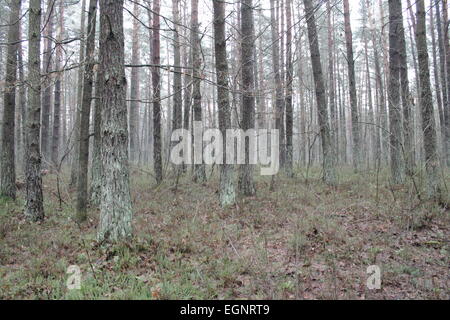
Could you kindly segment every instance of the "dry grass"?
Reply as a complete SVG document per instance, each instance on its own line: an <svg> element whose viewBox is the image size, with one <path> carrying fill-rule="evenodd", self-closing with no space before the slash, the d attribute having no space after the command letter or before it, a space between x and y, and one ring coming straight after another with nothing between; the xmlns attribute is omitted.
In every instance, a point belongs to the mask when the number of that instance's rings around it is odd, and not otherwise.
<svg viewBox="0 0 450 320"><path fill-rule="evenodd" d="M205 185L196 185L183 177L176 193L172 188L173 179L157 188L153 187L151 177L136 171L132 178L135 237L126 244L98 248L95 239L98 212L91 210L88 223L79 228L71 219L74 210L66 204L60 209L55 193L55 176L49 175L45 180L46 209L47 219L41 224L32 224L22 219L22 203L0 202L0 298L9 299L323 299L449 299L449 211L430 203L420 203L415 197L412 186L390 187L382 172L378 187L375 174L354 175L348 172L341 172L341 185L333 189L322 184L317 177L319 173L314 171L307 184L299 171L296 179L277 178L275 191L269 192L270 178L257 178L257 197L241 199L235 207L225 210L219 209L216 192L218 179L214 177ZM67 267L73 264L79 265L83 273L82 289L69 291L66 287ZM373 291L368 290L366 268L374 263L382 269L382 289ZM71 203L72 192L63 187L64 202Z"/></svg>

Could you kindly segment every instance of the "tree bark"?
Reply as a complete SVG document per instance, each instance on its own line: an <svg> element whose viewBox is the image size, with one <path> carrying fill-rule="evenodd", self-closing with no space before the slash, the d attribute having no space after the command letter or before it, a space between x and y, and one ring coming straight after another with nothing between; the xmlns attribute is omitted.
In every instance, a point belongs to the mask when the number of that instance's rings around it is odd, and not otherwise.
<svg viewBox="0 0 450 320"><path fill-rule="evenodd" d="M59 164L59 149L61 130L60 131L61 123L61 104L62 100L61 87L63 73L58 72L56 75L54 94L53 126L52 131L51 158L52 163L56 168ZM57 38L60 43L63 39L64 21L64 5L60 3L59 14L59 18L57 34ZM62 62L63 54L63 50L62 45L57 44L56 53L55 69L60 71Z"/></svg>
<svg viewBox="0 0 450 320"><path fill-rule="evenodd" d="M231 111L229 97L228 68L226 47L225 24L225 2L221 0L213 0L214 10L214 31L215 51L217 82L218 111L219 123L219 128L222 134L224 151L226 148L226 130L231 128ZM236 196L234 182L234 167L228 164L225 160L221 167L220 175L219 200L221 207L227 207L236 203Z"/></svg>
<svg viewBox="0 0 450 320"><path fill-rule="evenodd" d="M130 91L130 113L129 117L130 139L130 159L131 163L137 163L139 151L139 115L140 105L139 101L140 95L139 84L140 86L139 68L132 68L131 72ZM132 45L132 65L140 65L140 47L139 30L140 22L138 21L139 17L139 1L134 1L133 13L136 18L133 18Z"/></svg>
<svg viewBox="0 0 450 320"><path fill-rule="evenodd" d="M401 63L400 56L400 44L401 14L401 0L389 0L389 88L388 90L389 104L390 136L391 170L392 182L395 184L402 184L404 181L404 172L405 168L404 163L404 159L402 155L403 140L402 133L402 120L400 96L400 67Z"/></svg>
<svg viewBox="0 0 450 320"><path fill-rule="evenodd" d="M241 71L242 81L242 117L241 128L245 131L255 128L255 98L254 91L255 87L253 54L255 46L253 15L253 7L252 0L242 0L241 5L241 35L242 39L241 44L242 72ZM244 141L245 147L245 164L240 165L239 170L239 177L238 186L240 194L247 196L251 196L255 195L256 191L253 175L254 167L249 161L254 155L250 153L250 141Z"/></svg>
<svg viewBox="0 0 450 320"><path fill-rule="evenodd" d="M285 99L286 119L286 172L289 177L294 177L293 166L293 72L294 74L293 65L292 40L292 19L291 0L286 0L286 46L287 44L286 53L286 95Z"/></svg>
<svg viewBox="0 0 450 320"><path fill-rule="evenodd" d="M20 23L19 19L21 8L21 0L12 0L10 6L10 11L8 37L8 42L6 66L5 87L3 97L3 118L0 154L0 197L6 197L15 200L16 195L15 144L16 143L14 134L15 130L16 98L17 62L18 44L20 33L19 27Z"/></svg>
<svg viewBox="0 0 450 320"><path fill-rule="evenodd" d="M41 163L40 136L41 100L41 69L40 52L41 30L41 0L30 0L29 11L29 24L28 37L29 41L28 50L28 82L29 86L28 91L27 131L27 136L26 140L27 144L26 150L27 154L26 161L26 195L25 216L32 221L39 221L44 219L43 195L42 188Z"/></svg>
<svg viewBox="0 0 450 320"><path fill-rule="evenodd" d="M193 102L193 113L194 121L200 123L202 122L202 107L201 84L201 66L202 62L201 53L201 41L199 35L198 8L198 0L191 0L191 34L192 54L193 76L193 90L192 94ZM193 180L198 183L202 183L206 181L205 165L201 163L194 165L194 171ZM203 144L201 140L196 142L201 146L201 152L203 152ZM201 131L203 134L203 125L201 125Z"/></svg>
<svg viewBox="0 0 450 320"><path fill-rule="evenodd" d="M353 142L352 153L354 170L359 171L362 164L361 136L359 118L357 94L356 89L355 68L354 64L355 64L353 52L353 39L350 20L349 0L344 0L344 9L345 31L346 46L347 52L347 57L349 80L350 99L351 109L351 122Z"/></svg>
<svg viewBox="0 0 450 320"><path fill-rule="evenodd" d="M429 197L440 201L441 191L439 180L439 160L437 150L437 146L436 129L434 117L434 112L429 69L429 62L426 33L426 24L424 0L417 0L416 4L417 8L417 20L416 41L420 73L421 95L420 100L422 115L422 124L424 135L424 144L426 165L427 177L427 192Z"/></svg>
<svg viewBox="0 0 450 320"><path fill-rule="evenodd" d="M41 148L43 159L47 161L50 160L50 117L52 93L52 78L47 74L53 70L52 45L53 32L54 24L54 11L55 1L51 0L48 0L47 4L46 19L45 33L46 37L44 41L45 45L45 51L43 55L43 67L42 69L45 76L43 85L44 87L42 100L41 133Z"/></svg>
<svg viewBox="0 0 450 320"><path fill-rule="evenodd" d="M327 103L325 95L325 89L318 40L318 36L313 6L311 0L303 0L304 4L308 30L308 35L310 47L311 60L312 64L316 96L317 101L318 119L322 143L323 161L323 176L324 182L330 185L336 185L336 174L334 164L332 142L330 132L330 128L328 120L328 116Z"/></svg>
<svg viewBox="0 0 450 320"><path fill-rule="evenodd" d="M152 70L153 103L153 154L154 168L156 183L160 184L163 178L162 173L162 151L161 128L161 89L160 72L159 67L154 67ZM155 0L153 3L153 28L152 37L153 35L152 44L152 63L156 66L160 64L160 18L159 14L160 10L160 0Z"/></svg>
<svg viewBox="0 0 450 320"><path fill-rule="evenodd" d="M89 6L87 31L86 50L85 56L86 60L83 76L83 96L81 108L80 128L79 129L80 139L78 147L79 149L78 155L79 171L77 182L77 207L76 220L80 223L85 221L87 217L88 191L88 176L89 154L89 139L90 135L89 131L90 125L90 119L92 96L94 78L95 50L95 36L96 22L97 0L90 0Z"/></svg>
<svg viewBox="0 0 450 320"><path fill-rule="evenodd" d="M124 0L100 0L100 48L99 52L100 68L104 75L102 102L102 163L103 167L100 212L100 220L98 230L98 241L119 241L130 237L132 233L132 206L131 202L128 159L128 139L126 93L126 80L124 66L123 2Z"/></svg>

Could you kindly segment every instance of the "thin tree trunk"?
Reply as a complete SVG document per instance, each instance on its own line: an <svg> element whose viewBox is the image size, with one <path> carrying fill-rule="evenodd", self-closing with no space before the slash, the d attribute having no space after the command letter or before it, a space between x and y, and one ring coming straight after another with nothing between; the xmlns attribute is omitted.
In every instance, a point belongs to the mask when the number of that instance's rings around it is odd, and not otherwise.
<svg viewBox="0 0 450 320"><path fill-rule="evenodd" d="M334 164L332 143L328 118L327 102L325 95L325 89L319 47L318 36L313 6L311 0L303 0L305 8L306 17L308 28L308 35L310 46L310 50L313 72L317 102L318 118L322 143L323 161L323 175L325 183L332 185L336 185L336 174Z"/></svg>
<svg viewBox="0 0 450 320"><path fill-rule="evenodd" d="M63 74L59 72L56 75L54 98L53 124L51 156L52 164L56 167L59 163L59 149L61 130L60 131L61 121L61 104L62 100L61 93L61 85ZM57 38L60 43L63 38L64 22L64 5L60 3L59 16L59 22L57 34ZM59 44L56 49L56 59L55 66L56 70L60 70L61 68L63 53L63 48Z"/></svg>
<svg viewBox="0 0 450 320"><path fill-rule="evenodd" d="M43 195L42 188L41 163L40 137L41 99L41 69L40 53L41 31L41 0L30 0L29 11L29 24L28 37L29 41L28 48L28 98L26 150L27 154L26 161L26 195L25 216L32 221L39 221L44 219Z"/></svg>
<svg viewBox="0 0 450 320"><path fill-rule="evenodd" d="M194 121L200 125L201 136L203 136L202 113L201 79L201 66L202 62L201 55L201 41L199 35L198 8L198 0L191 0L191 35L192 53L193 75L193 105ZM206 181L205 165L202 163L195 163L193 180L198 183L202 183ZM203 145L202 141L196 141L201 151L203 154Z"/></svg>
<svg viewBox="0 0 450 320"><path fill-rule="evenodd" d="M77 182L77 207L76 220L79 222L84 222L87 217L88 191L88 176L89 154L89 139L90 135L89 131L90 125L90 119L92 96L94 78L95 50L95 36L96 22L97 0L90 0L88 15L86 50L85 58L86 57L85 67L83 75L83 96L81 108L80 128L79 135L80 133L79 150L78 154L79 172Z"/></svg>
<svg viewBox="0 0 450 320"><path fill-rule="evenodd" d="M349 80L350 99L351 109L351 122L353 142L352 152L353 158L353 165L355 170L359 171L362 164L361 136L359 118L357 94L356 89L355 68L354 64L353 45L353 39L350 20L349 0L344 0L344 9L345 29L345 33L347 53L347 57Z"/></svg>
<svg viewBox="0 0 450 320"><path fill-rule="evenodd" d="M130 161L135 164L138 160L139 144L139 116L140 104L138 100L140 99L140 89L139 91L140 79L139 75L140 69L138 68L132 68L131 72L130 95L130 113L129 117L130 139ZM132 65L139 65L140 61L140 47L139 30L140 22L138 21L139 17L139 1L134 1L133 13L136 18L133 19L132 44Z"/></svg>
<svg viewBox="0 0 450 320"><path fill-rule="evenodd" d="M161 89L160 72L159 67L154 67L152 70L153 103L153 152L154 168L156 183L159 184L162 182L162 152L161 129ZM152 45L152 63L156 66L160 64L160 18L159 14L160 10L160 4L159 0L155 0L153 3L153 29L152 36L153 34Z"/></svg>
<svg viewBox="0 0 450 320"><path fill-rule="evenodd" d="M43 92L42 105L41 148L43 159L47 161L50 160L50 115L51 109L52 87L52 78L47 74L53 70L52 45L53 32L54 24L54 11L55 1L51 0L48 0L47 5L45 33L46 37L44 41L45 45L45 51L43 57L43 72L45 76L43 84L44 88Z"/></svg>
<svg viewBox="0 0 450 320"><path fill-rule="evenodd" d="M289 177L293 177L294 174L293 169L293 73L292 40L292 19L291 0L286 0L286 25L287 29L286 36L286 42L287 46L286 55L286 95L285 99L286 119L286 171Z"/></svg>
<svg viewBox="0 0 450 320"><path fill-rule="evenodd" d="M80 138L79 133L80 121L81 115L81 111L83 83L83 74L84 68L80 67L78 70L77 97L77 101L75 107L75 120L73 124L73 147L74 145L73 157L71 167L71 171L70 186L76 186L78 174L79 166L78 160L79 156L78 155L79 149L78 147ZM82 0L81 23L81 33L80 37L83 38L85 37L85 18L86 0ZM79 62L80 64L84 63L85 55L85 41L81 41L80 44Z"/></svg>
<svg viewBox="0 0 450 320"><path fill-rule="evenodd" d="M405 33L403 23L403 19L402 8L400 8L400 15L399 32L398 36L400 41L399 48L400 46L400 68L401 90L403 113L403 123L404 143L404 147L402 151L404 155L406 168L408 174L412 174L415 164L414 135L413 104L413 100L410 93L409 84L408 69Z"/></svg>

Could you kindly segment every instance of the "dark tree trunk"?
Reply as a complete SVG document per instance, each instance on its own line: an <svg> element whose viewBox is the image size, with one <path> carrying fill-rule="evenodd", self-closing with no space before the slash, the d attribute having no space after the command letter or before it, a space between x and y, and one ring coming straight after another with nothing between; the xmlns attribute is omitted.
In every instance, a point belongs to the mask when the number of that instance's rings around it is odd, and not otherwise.
<svg viewBox="0 0 450 320"><path fill-rule="evenodd" d="M17 62L18 44L20 33L19 20L21 5L21 0L11 0L8 37L8 43L6 65L5 88L3 96L3 118L1 139L0 160L0 197L5 197L16 200L16 189L15 150L15 138L14 134L15 130L16 92L17 68Z"/></svg>
<svg viewBox="0 0 450 320"><path fill-rule="evenodd" d="M242 70L241 74L242 76L242 117L241 128L245 131L255 128L255 100L254 91L255 87L254 74L253 56L255 42L254 35L253 10L252 0L242 0L241 5L241 35L242 39L241 44ZM245 147L245 163L239 167L239 179L238 184L239 192L245 196L253 196L256 192L253 176L254 166L250 163L250 159L255 155L250 154L250 141L244 141Z"/></svg>
<svg viewBox="0 0 450 320"><path fill-rule="evenodd" d="M199 35L200 32L198 18L198 0L191 0L191 34L192 54L193 76L193 90L192 94L193 102L193 120L198 123L202 123L202 107L201 84L201 66L202 62L201 51L201 41ZM193 178L194 182L202 183L206 181L205 165L202 163L196 163L194 166L194 173ZM201 152L203 152L203 145L202 141L196 141L201 147ZM201 125L201 131L203 134L203 125Z"/></svg>
<svg viewBox="0 0 450 320"><path fill-rule="evenodd" d="M51 157L52 163L56 168L59 164L59 149L61 130L60 131L61 123L61 104L62 100L61 87L63 73L58 72L56 75L54 95L53 125L52 132ZM58 28L57 34L57 38L59 42L63 40L64 20L64 5L60 4ZM59 70L61 69L63 54L63 49L61 45L58 45L56 49L56 54L55 69Z"/></svg>
<svg viewBox="0 0 450 320"><path fill-rule="evenodd" d="M161 128L161 89L160 72L159 67L154 67L152 69L153 104L153 156L155 177L157 185L161 183L163 178L162 173L162 151ZM155 0L153 3L153 28L152 37L153 35L152 44L152 63L156 66L160 65L160 18L159 14L160 10L160 4L159 0Z"/></svg>
<svg viewBox="0 0 450 320"><path fill-rule="evenodd" d="M79 171L77 182L77 211L76 220L79 222L85 222L87 215L88 193L88 176L89 154L89 139L90 135L89 131L92 96L94 78L95 50L95 36L96 22L97 0L90 0L88 15L86 50L86 59L83 77L83 94L80 123L80 137L78 157Z"/></svg>
<svg viewBox="0 0 450 320"><path fill-rule="evenodd" d="M344 0L344 10L345 28L345 32L347 55L346 59L348 64L349 84L350 95L351 113L351 122L353 142L352 154L353 158L353 165L355 170L359 171L362 164L361 136L359 119L358 104L356 88L355 69L355 65L353 51L353 39L350 20L349 0Z"/></svg>
<svg viewBox="0 0 450 320"><path fill-rule="evenodd" d="M402 184L404 181L404 160L402 156L403 139L402 138L402 120L400 96L400 67L401 63L400 56L400 46L401 12L401 0L389 0L389 85L388 93L389 101L390 138L391 166L391 170L392 180L394 184Z"/></svg>
<svg viewBox="0 0 450 320"><path fill-rule="evenodd" d="M439 180L439 160L437 150L436 128L435 124L434 115L433 101L430 81L429 64L426 29L426 24L424 0L417 0L417 18L416 41L418 56L421 91L420 101L422 114L422 123L424 135L424 143L427 177L428 184L427 188L428 196L440 201L441 191Z"/></svg>
<svg viewBox="0 0 450 320"><path fill-rule="evenodd" d="M30 0L29 13L29 26L28 37L29 41L28 50L28 82L29 86L28 91L27 130L27 135L26 139L27 145L26 150L27 154L26 161L26 197L25 216L32 221L39 221L44 219L43 195L42 188L41 163L40 137L41 99L41 69L40 52L41 30L41 0Z"/></svg>
<svg viewBox="0 0 450 320"><path fill-rule="evenodd" d="M139 68L132 68L131 72L130 91L130 112L129 117L130 139L130 161L137 164L139 151L139 116L140 102L139 104L140 95L139 84L140 86ZM139 65L140 61L140 47L139 30L140 22L138 21L139 17L139 6L138 1L134 2L133 13L136 18L133 19L132 44L132 65Z"/></svg>
<svg viewBox="0 0 450 320"><path fill-rule="evenodd" d="M308 35L310 46L310 50L316 94L319 126L322 143L323 161L323 171L325 183L332 185L336 184L336 174L334 164L332 143L328 118L327 101L326 101L324 81L321 62L318 36L314 12L314 8L311 0L303 0L308 28Z"/></svg>

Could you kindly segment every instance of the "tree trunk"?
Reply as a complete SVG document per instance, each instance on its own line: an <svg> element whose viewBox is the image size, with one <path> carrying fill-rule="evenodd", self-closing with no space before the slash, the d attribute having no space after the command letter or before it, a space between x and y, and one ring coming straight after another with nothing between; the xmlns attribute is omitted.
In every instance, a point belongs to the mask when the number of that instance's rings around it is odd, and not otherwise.
<svg viewBox="0 0 450 320"><path fill-rule="evenodd" d="M78 154L79 172L77 182L77 207L76 220L79 222L84 222L87 217L88 189L88 176L89 154L89 139L90 135L89 131L92 96L94 78L95 50L95 36L96 22L97 0L90 0L88 15L86 50L85 58L86 57L85 67L83 75L83 96L81 110L80 133L79 150Z"/></svg>
<svg viewBox="0 0 450 320"><path fill-rule="evenodd" d="M95 206L97 206L100 204L101 196L101 181L102 173L101 150L102 146L101 139L101 130L102 98L103 95L102 90L102 86L104 82L103 74L99 68L97 71L97 76L95 88L95 95L96 97L94 107L94 120L93 118L94 126L94 140L93 144L92 165L91 173L90 194L90 203Z"/></svg>
<svg viewBox="0 0 450 320"><path fill-rule="evenodd" d="M345 30L346 47L347 51L347 57L349 80L350 99L351 109L351 122L353 142L352 152L353 160L353 165L355 170L359 171L362 164L361 140L361 136L359 120L358 104L356 88L355 69L354 63L353 46L353 39L350 20L349 0L343 0L344 8Z"/></svg>
<svg viewBox="0 0 450 320"><path fill-rule="evenodd" d="M161 89L160 72L159 67L153 67L152 70L153 103L153 152L154 168L156 183L160 184L163 178L162 173L162 153L161 130ZM160 65L160 18L159 14L160 10L160 4L159 0L155 0L153 3L153 29L152 36L153 34L152 45L152 64L156 66Z"/></svg>
<svg viewBox="0 0 450 320"><path fill-rule="evenodd" d="M78 155L79 149L78 147L80 138L79 133L80 122L81 114L82 94L83 86L83 74L84 68L80 67L78 70L77 97L77 101L75 107L75 120L73 124L73 131L72 133L73 137L72 139L74 148L71 170L70 186L76 186L77 184L78 171L79 171ZM81 23L81 33L80 37L84 38L85 34L85 16L86 0L82 0ZM85 47L85 41L81 41L80 45L79 62L80 64L84 63Z"/></svg>
<svg viewBox="0 0 450 320"><path fill-rule="evenodd" d="M41 99L41 73L40 69L41 65L40 56L41 26L41 0L30 0L29 13L29 24L28 37L29 41L28 50L28 82L29 86L28 91L27 130L27 135L26 139L27 145L26 150L27 154L26 161L26 195L25 216L32 221L39 221L44 219L43 195L42 188L41 163L40 137Z"/></svg>
<svg viewBox="0 0 450 320"><path fill-rule="evenodd" d="M8 42L6 66L5 87L3 98L4 98L3 109L3 118L0 155L0 197L6 197L16 200L16 189L15 150L15 138L14 134L15 130L16 89L17 71L17 60L18 44L20 33L19 26L21 22L19 20L21 5L21 0L12 0L10 6L9 28L8 35Z"/></svg>
<svg viewBox="0 0 450 320"><path fill-rule="evenodd" d="M128 139L126 95L126 80L124 66L123 2L124 0L100 0L100 48L99 52L100 68L104 75L102 102L102 163L103 167L100 212L100 220L98 230L98 241L114 241L123 240L130 237L132 233L132 208L130 190L128 159Z"/></svg>
<svg viewBox="0 0 450 320"><path fill-rule="evenodd" d="M180 129L183 127L182 110L183 106L182 95L182 69L180 68L181 64L181 50L179 28L179 24L181 24L180 18L179 5L179 0L173 0L172 3L173 7L174 29L174 38L173 42L174 50L174 65L176 66L174 70L173 81L173 105L172 126L172 130ZM180 172L177 172L178 175Z"/></svg>
<svg viewBox="0 0 450 320"><path fill-rule="evenodd" d="M53 127L52 130L51 158L52 163L56 168L59 164L59 152L60 136L61 132L60 128L61 122L61 85L63 73L59 72L56 75L54 95ZM64 22L64 5L60 3L59 18L57 36L58 41L61 42L63 38ZM61 45L57 45L56 54L55 69L60 71L61 67L63 54L63 49Z"/></svg>
<svg viewBox="0 0 450 320"><path fill-rule="evenodd" d="M426 24L424 0L417 0L417 20L416 41L420 73L421 94L420 101L422 113L422 123L424 135L424 143L427 177L428 186L427 187L428 196L440 201L441 193L439 178L439 162L437 150L437 142L432 93L431 89L429 67L429 63L426 33Z"/></svg>
<svg viewBox="0 0 450 320"><path fill-rule="evenodd" d="M135 164L138 160L139 146L139 116L140 104L138 100L140 99L140 89L139 91L140 79L139 75L140 69L138 68L132 68L131 72L130 95L130 113L129 117L130 139L130 161ZM139 30L140 22L138 21L139 17L139 5L138 1L134 1L133 13L136 18L133 18L132 45L132 56L131 60L133 65L139 65L140 61L140 55Z"/></svg>
<svg viewBox="0 0 450 320"><path fill-rule="evenodd" d="M201 41L199 35L198 8L198 0L191 0L191 35L192 53L193 75L193 111L194 121L198 123L202 123L202 108L201 83L201 66L202 62L201 53ZM202 183L206 181L205 165L202 163L195 163L194 170L193 180L198 183ZM202 141L196 141L202 153L203 151L203 145ZM201 136L203 136L203 125L201 125Z"/></svg>
<svg viewBox="0 0 450 320"><path fill-rule="evenodd" d="M445 131L445 138L446 144L444 144L444 148L447 152L446 156L447 162L447 166L450 167L450 51L449 30L449 26L450 22L448 16L448 0L443 0L442 3L443 7L444 35L444 46L446 54L445 58L446 64L446 70L447 102L444 109L444 122L446 130Z"/></svg>
<svg viewBox="0 0 450 320"><path fill-rule="evenodd" d="M403 139L402 138L402 119L400 97L400 45L401 13L401 0L389 0L389 91L388 89L389 105L390 134L391 168L392 182L395 184L402 184L404 181L404 160L402 156Z"/></svg>
<svg viewBox="0 0 450 320"><path fill-rule="evenodd" d="M404 155L406 168L408 174L412 174L415 164L414 135L413 105L413 99L410 93L409 85L408 70L405 33L403 23L402 7L400 13L399 33L400 47L400 70L401 88L401 92L403 111L403 123L404 143L404 147L402 151Z"/></svg>
<svg viewBox="0 0 450 320"><path fill-rule="evenodd" d="M304 4L308 30L308 35L310 46L310 50L316 94L319 126L322 143L323 161L323 177L326 184L333 185L337 184L334 164L332 143L328 118L327 101L326 101L324 81L322 69L317 30L314 12L314 8L311 0L303 0Z"/></svg>
<svg viewBox="0 0 450 320"><path fill-rule="evenodd" d="M286 95L285 99L286 119L286 172L289 177L294 177L293 166L293 72L292 35L292 19L291 0L286 0L286 25L287 29L286 34L286 42L287 46L286 53Z"/></svg>
<svg viewBox="0 0 450 320"><path fill-rule="evenodd" d="M224 150L226 145L226 130L231 128L231 111L229 97L228 68L226 47L225 24L225 2L218 0L213 0L214 10L214 30L215 52L217 79L217 89L219 121L219 128L222 134ZM219 200L221 207L225 207L233 205L236 200L236 196L234 182L234 167L228 164L224 160L220 173Z"/></svg>
<svg viewBox="0 0 450 320"><path fill-rule="evenodd" d="M242 72L241 71L242 81L242 117L241 128L245 131L255 128L255 100L254 91L255 87L253 54L255 45L253 15L253 7L252 0L242 0L241 5L241 35L242 39L241 44ZM252 165L250 159L255 156L251 153L250 141L244 141L245 149L245 164L240 165L239 170L239 179L238 184L239 192L245 196L253 196L256 192L255 185L253 177L254 165Z"/></svg>
<svg viewBox="0 0 450 320"><path fill-rule="evenodd" d="M42 114L41 119L42 123L41 132L41 148L43 159L46 161L50 160L50 115L51 109L52 87L52 78L47 74L53 70L52 45L53 32L54 24L54 9L55 1L51 0L48 0L45 21L46 25L44 25L46 37L44 41L45 45L45 51L43 55L43 72L45 76L43 85L44 85L42 104Z"/></svg>

